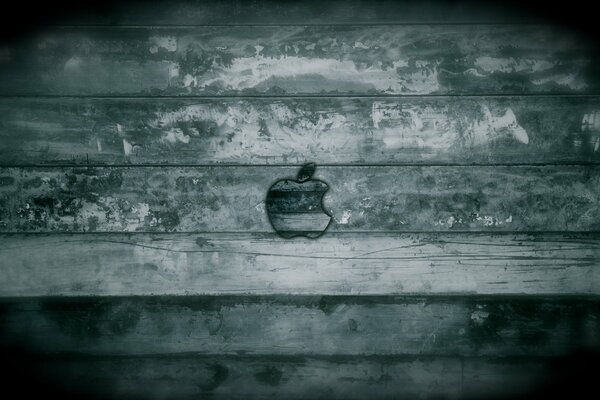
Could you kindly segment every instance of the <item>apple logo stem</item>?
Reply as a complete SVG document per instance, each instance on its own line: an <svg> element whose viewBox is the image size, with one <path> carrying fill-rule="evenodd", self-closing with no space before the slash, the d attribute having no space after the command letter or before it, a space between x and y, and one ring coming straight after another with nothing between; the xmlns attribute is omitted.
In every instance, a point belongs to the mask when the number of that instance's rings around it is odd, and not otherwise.
<svg viewBox="0 0 600 400"><path fill-rule="evenodd" d="M303 236L309 238L316 238L322 235L330 225L332 218L331 214L324 210L322 198L329 188L328 184L321 180L311 179L316 169L315 163L307 163L301 167L296 179L283 179L274 183L268 191L266 201L266 209L269 220L275 231L284 238L292 238L298 236Z"/></svg>

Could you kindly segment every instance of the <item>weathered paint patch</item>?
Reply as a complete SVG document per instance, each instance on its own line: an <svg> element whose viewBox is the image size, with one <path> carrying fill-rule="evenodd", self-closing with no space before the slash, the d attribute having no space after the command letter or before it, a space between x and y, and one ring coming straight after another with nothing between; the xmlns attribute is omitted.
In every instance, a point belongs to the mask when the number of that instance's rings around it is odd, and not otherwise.
<svg viewBox="0 0 600 400"><path fill-rule="evenodd" d="M123 151L125 156L128 156L132 154L133 150L133 145L130 143L125 139L122 140L123 144Z"/></svg>
<svg viewBox="0 0 600 400"><path fill-rule="evenodd" d="M345 210L339 218L340 219L335 218L335 215L334 218L337 223L344 225L348 223L352 215L352 211L350 210Z"/></svg>
<svg viewBox="0 0 600 400"><path fill-rule="evenodd" d="M255 55L258 56L259 56L262 51L264 48L264 46L256 45L254 46L255 50Z"/></svg>
<svg viewBox="0 0 600 400"><path fill-rule="evenodd" d="M476 58L474 63L477 68L482 71L488 73L500 72L504 73L521 72L539 72L548 70L554 68L558 63L558 61L554 61L522 58L520 59L516 59L512 57L506 58L487 56L482 56L477 58Z"/></svg>
<svg viewBox="0 0 600 400"><path fill-rule="evenodd" d="M240 101L225 106L210 104L185 106L175 111L157 113L155 120L150 122L151 126L166 131L165 140L170 143L189 143L191 137L202 137L204 143L203 152L213 152L218 159L238 159L251 155L268 157L272 154L270 148L275 147L288 152L295 147L301 147L303 142L310 146L311 142L322 148L331 148L342 142L344 133L342 130L350 124L345 115L334 113L318 113L316 119L311 110L293 109L283 103L275 103L265 107L258 108L248 102ZM266 144L275 133L278 140L274 143ZM326 136L324 132L337 132Z"/></svg>
<svg viewBox="0 0 600 400"><path fill-rule="evenodd" d="M367 45L359 41L356 41L353 46L353 48L365 49L369 49L370 47Z"/></svg>
<svg viewBox="0 0 600 400"><path fill-rule="evenodd" d="M357 66L353 61L322 58L311 58L292 56L277 58L256 55L252 57L242 57L233 59L230 65L215 71L213 78L210 73L202 82L202 87L216 85L227 90L235 90L256 89L263 90L273 85L282 86L292 91L303 90L299 87L307 85L317 91L319 86L322 90L330 91L335 90L367 90L372 89L385 93L432 93L439 90L436 67L426 62L421 62L417 71L398 73L396 69L371 66L366 68ZM196 86L199 80L191 75L185 85L189 87L193 81Z"/></svg>
<svg viewBox="0 0 600 400"><path fill-rule="evenodd" d="M587 113L582 117L581 130L584 132L590 132L588 131L596 132L600 132L600 110L596 110Z"/></svg>
<svg viewBox="0 0 600 400"><path fill-rule="evenodd" d="M173 128L166 132L167 133L164 139L168 142L173 144L179 142L188 144L190 140L190 136L186 135L181 129L177 128Z"/></svg>
<svg viewBox="0 0 600 400"><path fill-rule="evenodd" d="M590 86L581 75L577 73L559 73L546 77L534 79L532 81L533 84L538 85L546 85L550 83L554 83L559 86L563 86L576 91L582 91L588 88Z"/></svg>
<svg viewBox="0 0 600 400"><path fill-rule="evenodd" d="M160 48L168 52L173 52L177 51L177 38L174 36L152 36L148 39L152 46L149 49L150 53L156 54Z"/></svg>
<svg viewBox="0 0 600 400"><path fill-rule="evenodd" d="M471 313L470 318L473 323L478 326L482 326L488 318L490 314L490 313L486 311L481 309L477 309Z"/></svg>
<svg viewBox="0 0 600 400"><path fill-rule="evenodd" d="M514 216L510 215L506 218L498 217L487 215L479 215L479 213L472 213L471 215L463 217L459 217L452 215L444 219L440 219L434 225L447 226L450 228L454 227L455 225L460 226L465 224L472 225L478 225L488 227L492 227L499 226L505 224L509 224L513 222L513 217Z"/></svg>
<svg viewBox="0 0 600 400"><path fill-rule="evenodd" d="M374 132L374 137L381 139L387 148L429 148L439 150L448 149L461 142L469 146L486 146L496 141L511 137L517 141L526 144L530 142L527 132L518 122L516 116L510 107L505 107L504 111L496 110L492 111L487 104L478 105L476 109L480 116L476 119L471 118L447 107L442 108L424 107L387 102L373 102L371 116L373 126L378 130Z"/></svg>
<svg viewBox="0 0 600 400"><path fill-rule="evenodd" d="M482 108L484 116L482 121L474 124L472 131L472 138L476 144L488 141L504 134L508 134L513 136L518 141L525 144L529 144L529 138L525 129L520 126L512 109L508 107L502 115L493 115L488 107L485 104Z"/></svg>
<svg viewBox="0 0 600 400"><path fill-rule="evenodd" d="M600 150L600 110L594 110L584 114L581 123L581 131L583 135L578 135L573 138L574 146L579 149L583 147L591 149L595 153Z"/></svg>

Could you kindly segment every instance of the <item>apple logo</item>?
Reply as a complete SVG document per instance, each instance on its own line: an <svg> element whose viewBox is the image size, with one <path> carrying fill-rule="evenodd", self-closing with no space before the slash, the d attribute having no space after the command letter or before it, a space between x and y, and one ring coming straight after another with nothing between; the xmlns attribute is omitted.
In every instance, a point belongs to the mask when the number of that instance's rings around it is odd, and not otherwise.
<svg viewBox="0 0 600 400"><path fill-rule="evenodd" d="M269 189L266 200L266 209L269 220L275 231L284 238L292 238L298 236L304 236L310 238L316 238L322 235L330 224L332 217L322 206L322 198L329 188L328 184L320 180L311 179L316 169L316 165L312 162L301 167L296 179L283 179L276 182Z"/></svg>

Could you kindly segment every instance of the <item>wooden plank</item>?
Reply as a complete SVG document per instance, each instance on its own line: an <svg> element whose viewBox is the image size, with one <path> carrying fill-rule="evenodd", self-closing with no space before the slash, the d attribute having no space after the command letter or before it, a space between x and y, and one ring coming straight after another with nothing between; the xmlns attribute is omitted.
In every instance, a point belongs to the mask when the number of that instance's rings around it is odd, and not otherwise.
<svg viewBox="0 0 600 400"><path fill-rule="evenodd" d="M133 25L165 25L169 26L202 25L277 25L298 24L302 25L319 24L354 24L375 23L379 24L400 23L474 23L525 22L540 21L539 15L526 8L497 3L485 4L467 0L447 2L431 0L422 1L410 0L397 1L391 0L374 0L366 2L359 0L330 0L326 2L315 0L289 1L263 0L181 0L166 2L143 0L134 1L104 2L91 12L86 7L69 4L71 12L73 7L80 8L79 12L59 15L49 22L76 25L84 25L88 24L112 26ZM50 6L48 11L53 11Z"/></svg>
<svg viewBox="0 0 600 400"><path fill-rule="evenodd" d="M14 387L24 394L42 387L45 394L68 394L70 398L86 398L91 394L95 397L122 399L159 398L196 399L200 398L223 399L273 398L302 399L333 399L498 398L520 395L530 395L546 387L553 378L565 379L557 374L547 375L551 362L547 359L501 359L497 360L450 357L387 358L379 357L299 357L197 356L114 358L79 358L22 356L18 353L6 361L13 367L2 378L7 378L4 387ZM571 362L568 366L579 372L581 367ZM28 385L15 384L26 380Z"/></svg>
<svg viewBox="0 0 600 400"><path fill-rule="evenodd" d="M452 231L575 231L600 230L600 210L595 202L600 196L600 166L450 166L338 166L317 167L314 177L327 183L331 187L324 197L324 206L334 217L328 231ZM232 166L228 167L60 167L4 168L0 170L0 229L5 232L140 231L218 232L272 232L264 204L268 189L277 180L287 178L295 179L299 167Z"/></svg>
<svg viewBox="0 0 600 400"><path fill-rule="evenodd" d="M359 399L375 395L379 398L415 397L420 394L427 397L443 393L460 394L461 363L459 359L421 360L389 360L352 359L348 360L295 357L287 359L278 357L264 358L234 358L215 355L208 358L203 357L90 359L33 358L35 362L26 363L15 354L16 365L24 364L23 373L18 375L20 382L25 375L28 381L34 384L40 381L52 383L45 385L45 393L68 394L82 398L95 397L122 399L160 398L195 399L202 398L221 399L261 399L266 398L311 399L320 398ZM26 385L19 393L27 392L31 385ZM7 379L6 386L11 387L14 383Z"/></svg>
<svg viewBox="0 0 600 400"><path fill-rule="evenodd" d="M370 98L168 99L44 99L0 98L0 165L39 164L124 163L139 164L216 164L220 163L261 164L277 164L307 160L319 163L492 163L515 163L600 162L600 97L531 97L474 98L434 97L396 99Z"/></svg>
<svg viewBox="0 0 600 400"><path fill-rule="evenodd" d="M27 300L2 304L0 340L8 345L24 347L36 352L93 355L136 355L182 353L270 355L441 355L488 356L565 355L583 347L596 347L600 345L600 308L597 300L588 299L492 298L344 297L271 296L262 298L244 296L192 297L175 297L59 299Z"/></svg>
<svg viewBox="0 0 600 400"><path fill-rule="evenodd" d="M0 69L0 93L23 95L47 94L62 95L270 95L375 94L398 95L457 94L596 93L599 87L597 54L592 40L556 27L513 25L452 25L440 26L412 25L408 26L330 26L164 28L56 29L40 33L29 39L7 45Z"/></svg>
<svg viewBox="0 0 600 400"><path fill-rule="evenodd" d="M438 294L524 294L535 295L600 294L600 237L596 234L410 234L326 234L317 240L302 239L284 240L273 234L216 234L204 235L168 234L0 235L0 296L76 296L269 294L339 295Z"/></svg>

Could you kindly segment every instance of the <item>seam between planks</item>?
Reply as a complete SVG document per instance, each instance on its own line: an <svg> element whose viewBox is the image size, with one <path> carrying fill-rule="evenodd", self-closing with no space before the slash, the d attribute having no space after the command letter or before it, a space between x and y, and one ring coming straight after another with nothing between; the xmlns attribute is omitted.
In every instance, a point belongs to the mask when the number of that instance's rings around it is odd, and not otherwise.
<svg viewBox="0 0 600 400"><path fill-rule="evenodd" d="M133 301L159 303L188 304L196 302L203 304L208 308L212 306L224 306L240 304L259 304L264 303L282 305L329 306L343 304L360 305L383 304L416 304L423 303L427 305L436 303L445 304L449 303L453 304L504 303L516 302L527 303L550 303L575 304L583 302L595 304L600 301L600 294L532 294L516 293L508 294L446 293L428 293L417 292L411 293L374 295L370 294L341 295L329 294L287 294L283 293L263 294L182 294L156 295L152 294L136 295L67 295L15 296L0 296L0 303L25 303L34 302L57 303L79 303L83 301L117 302L124 301Z"/></svg>
<svg viewBox="0 0 600 400"><path fill-rule="evenodd" d="M600 231L596 230L529 230L506 231L502 230L497 231L489 230L453 230L448 231L430 230L350 230L343 231L327 232L327 237L341 235L374 234L383 234L387 236L398 235L430 234L433 235L450 235L454 234L459 235L478 235L482 236L505 235L532 235L536 236L551 235L559 236L586 235L596 235L600 236ZM230 231L173 231L169 232L159 231L79 231L33 231L29 232L23 231L0 231L0 236L11 235L91 235L112 235L117 234L125 236L144 235L175 235L216 234L223 234L257 236L272 235L276 238L276 233L274 230L268 231Z"/></svg>
<svg viewBox="0 0 600 400"><path fill-rule="evenodd" d="M267 168L294 168L303 166L306 163L294 163L284 164L280 163L266 164L238 163L240 164L228 163L219 164L217 163L209 164L183 163L179 164L171 163L142 163L138 164L130 163L117 163L113 164L105 163L88 163L84 162L62 163L55 163L49 162L45 164L0 164L0 168L36 168L145 168L242 168L246 167ZM397 167L499 167L523 167L568 166L578 167L585 166L595 167L600 165L600 161L558 161L556 162L522 163L445 163L441 162L433 163L334 163L317 163L318 167L331 168L344 168Z"/></svg>
<svg viewBox="0 0 600 400"><path fill-rule="evenodd" d="M339 354L331 355L311 353L303 354L247 354L217 353L185 352L157 353L131 354L101 354L79 353L63 351L59 352L39 352L27 355L36 359L58 360L109 360L118 359L122 360L133 359L194 359L207 360L216 359L234 361L251 361L249 360L276 362L302 362L308 360L341 362L362 361L385 361L390 362L397 361L401 362L406 361L449 359L461 359L467 361L484 361L502 363L540 361L549 361L562 358L562 356L533 354L529 355L465 355L460 353L452 354L420 354L416 355L408 354Z"/></svg>
<svg viewBox="0 0 600 400"><path fill-rule="evenodd" d="M0 93L0 99L85 99L146 100L166 99L181 100L255 99L326 99L330 98L341 99L407 99L448 98L507 98L512 97L517 98L521 97L532 98L555 98L559 97L570 98L587 98L600 97L600 92L573 93L568 91L546 92L509 92L499 93L495 92L483 93L450 93L408 94L324 94L308 94L296 93L287 95L255 94L189 95L188 94L176 95L110 94L79 95L75 94L36 94Z"/></svg>
<svg viewBox="0 0 600 400"><path fill-rule="evenodd" d="M170 24L166 23L150 24L121 24L117 23L95 24L78 24L52 23L37 25L41 28L49 28L69 30L92 29L108 30L113 29L142 30L196 29L216 27L234 28L237 27L308 27L352 27L356 26L363 27L375 26L379 27L384 26L433 26L437 27L452 26L512 26L545 27L567 26L570 24L564 23L560 23L546 22L539 19L531 19L520 21L491 21L481 20L470 21L466 20L462 21L407 21L363 22L359 21L355 22L301 22L279 23L240 23L238 22L230 24L226 23L178 24Z"/></svg>

